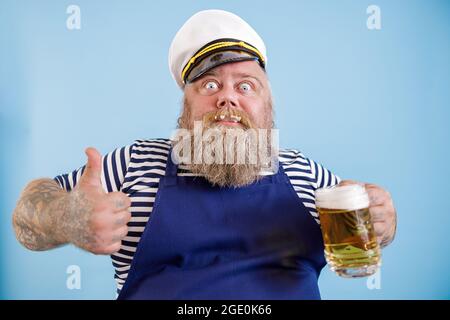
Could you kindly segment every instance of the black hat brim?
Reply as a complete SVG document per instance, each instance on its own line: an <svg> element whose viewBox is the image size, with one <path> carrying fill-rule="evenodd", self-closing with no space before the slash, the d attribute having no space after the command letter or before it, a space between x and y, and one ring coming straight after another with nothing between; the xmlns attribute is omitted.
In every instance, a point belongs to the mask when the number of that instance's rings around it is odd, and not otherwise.
<svg viewBox="0 0 450 320"><path fill-rule="evenodd" d="M202 77L205 73L221 65L229 63L245 61L259 61L258 57L248 52L240 50L222 50L211 54L204 57L193 66L189 71L186 77L186 83L190 83L195 81Z"/></svg>

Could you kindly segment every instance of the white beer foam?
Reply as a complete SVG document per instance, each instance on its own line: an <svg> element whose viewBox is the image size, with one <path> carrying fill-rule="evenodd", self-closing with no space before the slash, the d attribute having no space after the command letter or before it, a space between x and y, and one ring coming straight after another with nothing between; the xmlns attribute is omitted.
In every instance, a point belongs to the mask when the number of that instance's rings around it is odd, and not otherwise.
<svg viewBox="0 0 450 320"><path fill-rule="evenodd" d="M352 185L342 186L336 186L328 188L317 189L315 193L316 199L316 207L321 208L349 210L356 210L370 207L369 206L369 199L368 195L363 186L356 184Z"/></svg>

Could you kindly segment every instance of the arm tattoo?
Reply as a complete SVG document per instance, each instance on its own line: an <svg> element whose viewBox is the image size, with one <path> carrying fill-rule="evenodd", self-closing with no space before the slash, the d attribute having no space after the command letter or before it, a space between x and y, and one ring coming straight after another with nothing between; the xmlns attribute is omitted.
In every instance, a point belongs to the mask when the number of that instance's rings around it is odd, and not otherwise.
<svg viewBox="0 0 450 320"><path fill-rule="evenodd" d="M48 207L54 202L56 202L65 196L66 192L59 187L55 181L48 179L39 179L33 181L27 185L20 198L14 211L13 218L13 223L17 239L26 247L32 250L44 250L52 248L62 243L50 235L47 235L47 230L54 228L54 212L49 212Z"/></svg>
<svg viewBox="0 0 450 320"><path fill-rule="evenodd" d="M70 242L81 248L86 248L95 243L93 235L91 231L89 222L93 208L91 204L81 190L76 189L69 193L68 206L68 210L64 210L62 215L58 222L59 227L66 232L69 237Z"/></svg>
<svg viewBox="0 0 450 320"><path fill-rule="evenodd" d="M119 209L125 208L125 202L122 200L116 200L115 203L116 208Z"/></svg>
<svg viewBox="0 0 450 320"><path fill-rule="evenodd" d="M30 182L24 190L18 202L13 215L13 223L17 239L27 248L33 250L47 250L72 241L75 245L82 245L90 241L87 230L88 221L91 211L91 207L84 197L83 193L76 190L71 192L67 192L59 187L57 183L51 179L40 179Z"/></svg>

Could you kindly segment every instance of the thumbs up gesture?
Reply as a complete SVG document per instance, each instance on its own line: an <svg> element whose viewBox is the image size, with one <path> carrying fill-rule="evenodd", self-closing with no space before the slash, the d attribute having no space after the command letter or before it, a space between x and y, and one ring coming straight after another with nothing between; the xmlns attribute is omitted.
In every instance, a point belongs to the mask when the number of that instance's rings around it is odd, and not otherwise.
<svg viewBox="0 0 450 320"><path fill-rule="evenodd" d="M123 192L115 192L107 193L103 190L101 182L102 158L99 152L94 148L87 148L85 152L87 156L87 163L82 176L76 186L70 194L70 198L66 212L70 212L71 219L64 219L67 225L64 229L66 232L67 241L83 249L96 254L111 254L120 250L121 244L121 240L128 234L128 229L127 224L131 218L131 214L129 210L131 203L130 199Z"/></svg>

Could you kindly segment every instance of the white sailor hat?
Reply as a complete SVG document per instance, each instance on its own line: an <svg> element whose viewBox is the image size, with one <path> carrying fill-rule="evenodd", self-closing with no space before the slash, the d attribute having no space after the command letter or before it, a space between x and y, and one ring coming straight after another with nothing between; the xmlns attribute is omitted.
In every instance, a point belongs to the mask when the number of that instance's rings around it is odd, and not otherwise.
<svg viewBox="0 0 450 320"><path fill-rule="evenodd" d="M197 13L190 17L180 29L175 36L170 46L168 59L171 73L180 88L183 88L185 84L194 81L209 70L220 65L232 62L254 60L259 62L260 66L264 69L267 62L266 49L263 40L249 24L235 14L221 10L205 10Z"/></svg>

